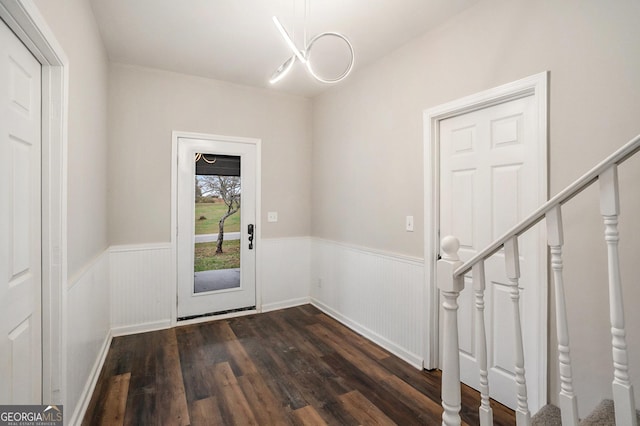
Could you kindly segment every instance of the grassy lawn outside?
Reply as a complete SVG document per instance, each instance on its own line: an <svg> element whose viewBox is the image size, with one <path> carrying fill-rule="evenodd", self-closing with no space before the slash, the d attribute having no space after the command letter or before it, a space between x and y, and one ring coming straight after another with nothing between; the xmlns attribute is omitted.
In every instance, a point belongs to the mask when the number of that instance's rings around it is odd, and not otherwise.
<svg viewBox="0 0 640 426"><path fill-rule="evenodd" d="M218 223L220 219L227 211L227 206L222 202L218 202L214 203L195 203L195 234L213 234L218 233ZM225 233L230 232L240 232L240 218L241 212L240 210L226 219L224 229ZM202 217L206 217L206 219L199 219Z"/></svg>
<svg viewBox="0 0 640 426"><path fill-rule="evenodd" d="M194 272L212 270L240 268L240 240L225 240L223 244L223 254L216 255L216 242L202 243L196 243L194 250Z"/></svg>

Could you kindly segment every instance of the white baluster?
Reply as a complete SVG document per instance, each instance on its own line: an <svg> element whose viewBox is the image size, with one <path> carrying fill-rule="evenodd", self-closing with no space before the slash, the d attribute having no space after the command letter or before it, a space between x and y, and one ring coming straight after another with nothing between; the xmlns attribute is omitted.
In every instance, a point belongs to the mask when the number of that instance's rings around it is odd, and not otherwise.
<svg viewBox="0 0 640 426"><path fill-rule="evenodd" d="M447 236L441 241L442 257L437 263L437 274L438 286L443 297L443 313L442 360L441 364L442 370L442 385L441 392L443 409L442 424L448 426L460 425L461 419L459 414L461 407L460 366L457 315L458 306L457 301L460 292L464 286L463 277L454 278L453 271L462 264L458 256L459 242L455 237Z"/></svg>
<svg viewBox="0 0 640 426"><path fill-rule="evenodd" d="M476 308L475 313L475 330L477 345L477 357L480 376L480 382L481 404L479 408L479 413L480 425L485 426L493 425L493 416L490 404L487 364L487 347L485 325L484 310L485 273L484 266L484 262L481 261L472 267L473 286L475 294L475 304Z"/></svg>
<svg viewBox="0 0 640 426"><path fill-rule="evenodd" d="M620 273L618 248L619 234L618 229L619 199L617 166L613 165L599 176L600 192L600 205L605 227L605 240L607 244L611 331L612 335L612 347L614 366L614 379L612 384L615 409L615 416L616 424L623 425L637 426L633 387L630 382L628 371L628 361L621 278Z"/></svg>
<svg viewBox="0 0 640 426"><path fill-rule="evenodd" d="M517 237L515 236L505 242L504 247L506 268L507 276L510 282L511 292L510 292L513 308L515 332L516 355L515 370L515 378L517 390L516 425L531 425L531 416L528 408L524 361L524 352L519 302L520 297L519 282L520 275L519 256Z"/></svg>
<svg viewBox="0 0 640 426"><path fill-rule="evenodd" d="M551 254L551 265L553 272L556 303L556 327L558 343L559 361L559 369L561 385L559 400L563 425L578 425L578 419L577 400L573 388L568 326L563 277L562 247L564 243L561 207L558 205L546 214L547 236Z"/></svg>

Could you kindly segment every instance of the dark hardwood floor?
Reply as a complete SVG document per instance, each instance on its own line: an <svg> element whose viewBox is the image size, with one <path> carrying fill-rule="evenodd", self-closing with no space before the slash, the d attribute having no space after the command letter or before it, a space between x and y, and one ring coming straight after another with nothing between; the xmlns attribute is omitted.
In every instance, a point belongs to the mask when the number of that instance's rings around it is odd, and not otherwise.
<svg viewBox="0 0 640 426"><path fill-rule="evenodd" d="M180 327L172 329L114 338L84 420L84 425L368 425L434 425L441 424L440 373L417 370L309 305L267 313ZM463 385L463 421L470 425L478 424L477 409L480 398L475 391ZM515 424L513 411L494 403L494 424Z"/></svg>

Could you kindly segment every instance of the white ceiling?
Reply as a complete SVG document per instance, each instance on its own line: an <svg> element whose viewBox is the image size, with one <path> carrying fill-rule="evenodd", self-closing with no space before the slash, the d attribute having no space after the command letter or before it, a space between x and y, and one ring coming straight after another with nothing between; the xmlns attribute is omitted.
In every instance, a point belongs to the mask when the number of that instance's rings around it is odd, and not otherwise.
<svg viewBox="0 0 640 426"><path fill-rule="evenodd" d="M272 16L277 16L301 48L306 25L307 40L319 32L334 31L344 34L353 44L355 52L355 71L383 56L477 2L479 0L90 0L111 61L132 64L206 77L245 85L268 88L305 96L314 96L329 86L314 81L298 62L288 77L273 85L268 84L269 76L292 54L272 23ZM320 70L342 71L348 58L345 45L338 44L338 39L327 38L336 42L319 44L313 55Z"/></svg>

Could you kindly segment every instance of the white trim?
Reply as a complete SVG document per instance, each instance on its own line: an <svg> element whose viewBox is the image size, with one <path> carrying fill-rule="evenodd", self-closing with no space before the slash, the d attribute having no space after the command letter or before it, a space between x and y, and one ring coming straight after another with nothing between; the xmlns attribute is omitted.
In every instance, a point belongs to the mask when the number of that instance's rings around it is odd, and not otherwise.
<svg viewBox="0 0 640 426"><path fill-rule="evenodd" d="M65 386L66 370L66 329L67 239L67 168L66 164L67 154L68 69L69 61L50 29L31 0L0 0L0 16L42 65L42 266L43 370L42 403L63 404L66 398Z"/></svg>
<svg viewBox="0 0 640 426"><path fill-rule="evenodd" d="M158 321L144 323L126 326L116 327L111 328L111 334L116 337L135 334L167 329L171 328L172 326L171 320L162 320Z"/></svg>
<svg viewBox="0 0 640 426"><path fill-rule="evenodd" d="M189 325L197 324L214 321L227 319L246 316L260 313L256 310L245 310L243 311L233 312L225 314L205 316L181 321L176 323L173 327L179 327Z"/></svg>
<svg viewBox="0 0 640 426"><path fill-rule="evenodd" d="M380 250L348 243L339 241L315 237L311 237L312 240L333 244L353 251L364 252L370 255L387 258L398 261L415 265L420 267L424 266L424 259L397 253Z"/></svg>
<svg viewBox="0 0 640 426"><path fill-rule="evenodd" d="M172 249L171 243L146 243L144 244L118 245L110 246L108 250L112 253L117 253L137 251L162 250Z"/></svg>
<svg viewBox="0 0 640 426"><path fill-rule="evenodd" d="M259 311L262 313L283 309L304 305L310 303L310 297L304 297L300 298L291 299L274 303L264 304L262 305L262 309Z"/></svg>
<svg viewBox="0 0 640 426"><path fill-rule="evenodd" d="M261 306L261 260L260 256L261 232L261 148L262 143L261 139L188 132L180 131L172 131L171 183L171 254L173 285L174 290L171 295L171 319L173 327L178 325L177 318L177 238L177 184L178 172L177 168L178 156L178 139L183 138L238 143L253 144L256 148L256 185L255 228L254 243L256 247L256 278L256 311L260 312ZM183 320L180 325L185 323Z"/></svg>
<svg viewBox="0 0 640 426"><path fill-rule="evenodd" d="M108 257L109 253L109 249L106 249L95 256L89 261L76 273L68 280L67 290L70 290L76 286L83 278L86 274L91 272L96 265L103 260L103 255Z"/></svg>
<svg viewBox="0 0 640 426"><path fill-rule="evenodd" d="M94 392L98 380L110 348L113 337L114 337L110 331L105 338L102 345L98 356L92 368L91 372L83 389L75 409L68 423L71 425L77 425L81 424Z"/></svg>
<svg viewBox="0 0 640 426"><path fill-rule="evenodd" d="M438 368L438 303L439 297L435 277L435 266L439 245L437 232L439 204L439 152L438 148L439 134L439 121L459 115L528 96L533 96L537 105L539 145L540 151L539 163L545 168L540 172L541 204L545 202L548 196L548 163L547 159L548 141L548 72L543 72L532 76L469 96L429 109L424 111L424 163L425 195L424 199L425 223L425 268L426 290L425 313L426 335L424 353L424 367L428 369ZM547 291L540 293L540 330L546 331L539 336L539 371L547 372ZM539 401L546 401L547 389L547 374L540 374L538 383ZM541 243L541 266L544 270L540 276L547 278L547 258L546 241Z"/></svg>
<svg viewBox="0 0 640 426"><path fill-rule="evenodd" d="M312 297L310 301L312 305L316 307L325 313L349 328L353 330L397 356L418 369L423 369L423 361L421 356L410 352L390 341L377 333L341 314L320 301Z"/></svg>

